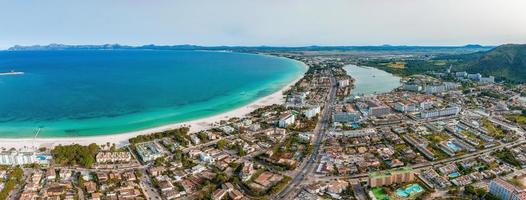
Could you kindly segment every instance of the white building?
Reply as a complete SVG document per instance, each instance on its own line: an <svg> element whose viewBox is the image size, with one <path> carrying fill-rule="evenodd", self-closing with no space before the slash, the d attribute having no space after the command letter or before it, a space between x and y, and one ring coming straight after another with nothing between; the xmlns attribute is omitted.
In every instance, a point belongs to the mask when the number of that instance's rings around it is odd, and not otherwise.
<svg viewBox="0 0 526 200"><path fill-rule="evenodd" d="M101 152L96 155L96 161L100 163L111 162L129 162L132 158L130 152Z"/></svg>
<svg viewBox="0 0 526 200"><path fill-rule="evenodd" d="M331 130L330 135L337 136L356 137L368 136L372 135L377 134L376 130L372 128L365 128L367 129L354 130L350 131L334 132L332 132Z"/></svg>
<svg viewBox="0 0 526 200"><path fill-rule="evenodd" d="M304 111L304 115L308 118L310 119L310 118L314 117L318 114L319 114L321 110L320 106L316 106L312 107Z"/></svg>
<svg viewBox="0 0 526 200"><path fill-rule="evenodd" d="M431 118L447 116L452 115L457 115L460 111L461 110L459 106L452 106L452 107L436 110L426 111L420 112L421 118Z"/></svg>
<svg viewBox="0 0 526 200"><path fill-rule="evenodd" d="M469 74L468 73L467 78L472 80L479 81L482 77L483 76L479 73L475 74Z"/></svg>
<svg viewBox="0 0 526 200"><path fill-rule="evenodd" d="M340 87L344 87L349 86L350 82L349 79L342 79L344 80L339 80L338 82L338 86Z"/></svg>
<svg viewBox="0 0 526 200"><path fill-rule="evenodd" d="M495 78L494 76L490 76L488 77L484 77L480 78L479 82L484 83L495 83Z"/></svg>
<svg viewBox="0 0 526 200"><path fill-rule="evenodd" d="M469 74L468 73L464 71L465 72L456 72L455 75L457 77L465 77Z"/></svg>
<svg viewBox="0 0 526 200"><path fill-rule="evenodd" d="M401 102L396 102L394 105L394 109L399 112L407 112L408 108L408 105L405 104Z"/></svg>
<svg viewBox="0 0 526 200"><path fill-rule="evenodd" d="M22 151L13 150L9 151L5 151L0 153L0 165L20 165L36 163L38 162L35 152L31 151Z"/></svg>
<svg viewBox="0 0 526 200"><path fill-rule="evenodd" d="M136 150L141 159L145 162L152 161L163 156L163 152L162 149L157 143L153 142L148 142L144 143L141 143L136 145Z"/></svg>
<svg viewBox="0 0 526 200"><path fill-rule="evenodd" d="M422 90L422 86L415 84L404 84L403 87L404 90L418 92Z"/></svg>
<svg viewBox="0 0 526 200"><path fill-rule="evenodd" d="M203 162L210 163L212 163L216 160L213 157L206 153L202 152L199 155L200 160Z"/></svg>
<svg viewBox="0 0 526 200"><path fill-rule="evenodd" d="M433 107L434 103L435 102L427 100L420 103L420 109L424 110L431 109Z"/></svg>
<svg viewBox="0 0 526 200"><path fill-rule="evenodd" d="M280 128L284 128L290 125L294 124L295 120L295 115L290 113L287 114L283 115L282 115L279 120L278 125Z"/></svg>

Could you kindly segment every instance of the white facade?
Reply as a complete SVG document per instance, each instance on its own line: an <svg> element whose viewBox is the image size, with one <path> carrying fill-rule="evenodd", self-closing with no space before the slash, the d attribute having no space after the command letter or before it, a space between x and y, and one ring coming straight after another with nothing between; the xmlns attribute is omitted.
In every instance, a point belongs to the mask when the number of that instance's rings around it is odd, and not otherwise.
<svg viewBox="0 0 526 200"><path fill-rule="evenodd" d="M28 164L37 163L38 161L34 152L25 152L11 151L8 151L0 153L0 165L21 165Z"/></svg>
<svg viewBox="0 0 526 200"><path fill-rule="evenodd" d="M339 80L338 83L339 88L340 87L344 87L349 86L350 83L349 79L345 79L343 80Z"/></svg>
<svg viewBox="0 0 526 200"><path fill-rule="evenodd" d="M314 117L318 114L319 114L321 110L320 106L316 106L311 108L310 108L305 111L304 110L304 114L307 118L311 119L310 118Z"/></svg>
<svg viewBox="0 0 526 200"><path fill-rule="evenodd" d="M457 115L460 111L460 107L458 106L454 106L452 107L451 107L443 109L430 111L426 111L419 113L421 114L421 118L432 118L446 116L453 115Z"/></svg>
<svg viewBox="0 0 526 200"><path fill-rule="evenodd" d="M291 114L288 114L279 119L278 125L280 128L284 128L290 125L292 125L295 121L295 115Z"/></svg>
<svg viewBox="0 0 526 200"><path fill-rule="evenodd" d="M409 91L413 91L418 92L422 90L422 86L420 86L416 84L404 84L403 87L403 89Z"/></svg>
<svg viewBox="0 0 526 200"><path fill-rule="evenodd" d="M399 102L396 102L394 106L394 109L397 111L402 112L406 112L408 109L407 110L408 106L403 103Z"/></svg>

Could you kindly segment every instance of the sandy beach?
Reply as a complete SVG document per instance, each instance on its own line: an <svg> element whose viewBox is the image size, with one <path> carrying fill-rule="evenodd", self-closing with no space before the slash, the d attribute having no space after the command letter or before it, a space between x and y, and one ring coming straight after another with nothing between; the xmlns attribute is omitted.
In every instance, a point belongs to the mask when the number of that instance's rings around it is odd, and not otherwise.
<svg viewBox="0 0 526 200"><path fill-rule="evenodd" d="M11 138L0 138L0 147L5 148L33 148L46 147L48 148L59 145L76 144L86 145L91 143L106 144L107 142L114 143L118 146L122 146L128 144L128 139L132 137L178 128L185 126L190 126L190 132L196 132L201 130L205 130L222 120L226 120L233 117L243 117L256 109L262 107L275 104L282 104L285 100L283 92L290 88L304 76L302 75L278 91L261 98L249 104L233 110L212 116L185 122L171 124L148 129L117 134L98 136L74 137L41 138L21 138L17 139ZM302 64L306 69L308 65Z"/></svg>

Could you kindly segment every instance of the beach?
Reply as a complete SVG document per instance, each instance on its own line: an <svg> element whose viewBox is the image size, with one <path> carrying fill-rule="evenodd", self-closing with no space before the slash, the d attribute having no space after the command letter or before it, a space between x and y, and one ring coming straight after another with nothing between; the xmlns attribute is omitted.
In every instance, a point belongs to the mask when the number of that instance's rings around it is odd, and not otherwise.
<svg viewBox="0 0 526 200"><path fill-rule="evenodd" d="M289 89L297 82L303 78L302 74L290 83L276 92L258 99L244 106L219 114L194 120L166 125L147 129L117 134L97 136L73 137L32 138L0 138L0 147L5 148L38 148L43 147L50 148L59 145L78 144L85 145L93 143L102 144L113 143L120 147L128 144L128 139L139 135L143 135L184 127L190 127L190 132L196 132L208 129L216 125L222 120L226 120L235 117L241 118L256 109L270 105L277 104L282 104L286 101L283 92ZM303 67L307 68L306 64L302 63Z"/></svg>

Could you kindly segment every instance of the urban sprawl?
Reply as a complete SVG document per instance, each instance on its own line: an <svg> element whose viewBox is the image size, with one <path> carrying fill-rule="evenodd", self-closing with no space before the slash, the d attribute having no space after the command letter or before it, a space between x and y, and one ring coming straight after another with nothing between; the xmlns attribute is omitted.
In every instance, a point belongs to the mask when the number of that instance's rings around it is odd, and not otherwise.
<svg viewBox="0 0 526 200"><path fill-rule="evenodd" d="M233 118L223 121L206 131L190 132L188 127L131 138L126 146L117 146L113 144L65 145L48 148L3 149L0 155L0 199L90 199L211 199L215 200L266 199L462 199L526 199L526 146L523 129L526 125L525 103L519 99L526 93L526 86L496 83L493 77L450 71L432 72L404 77L400 87L388 93L362 95L353 93L355 79L342 68L354 60L336 56L272 53L303 62L310 67L304 77L285 93L287 101L282 105L272 105L259 108L242 118Z"/></svg>

